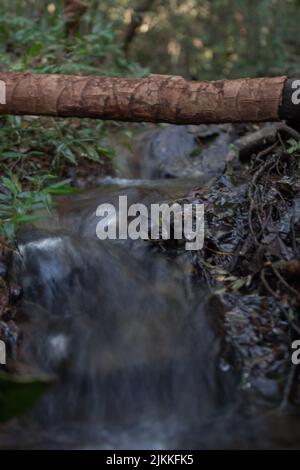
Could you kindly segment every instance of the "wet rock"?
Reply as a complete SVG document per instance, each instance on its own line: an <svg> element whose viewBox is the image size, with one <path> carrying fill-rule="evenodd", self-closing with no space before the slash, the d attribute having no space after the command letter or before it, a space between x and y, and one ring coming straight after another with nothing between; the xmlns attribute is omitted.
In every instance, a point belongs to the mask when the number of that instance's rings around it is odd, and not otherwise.
<svg viewBox="0 0 300 470"><path fill-rule="evenodd" d="M254 379L252 379L251 383L252 387L265 397L268 398L275 398L279 399L280 397L278 386L278 382L274 380L262 377L258 377Z"/></svg>
<svg viewBox="0 0 300 470"><path fill-rule="evenodd" d="M22 295L23 294L22 289L19 285L15 284L13 284L10 286L9 295L9 300L11 304L15 304L16 303L21 299Z"/></svg>
<svg viewBox="0 0 300 470"><path fill-rule="evenodd" d="M171 125L145 134L138 148L138 154L140 155L141 177L150 179L159 178L198 177L205 175L208 179L215 176L222 174L225 168L225 158L228 153L230 144L233 138L230 126L210 126L206 125L194 126L181 126Z"/></svg>
<svg viewBox="0 0 300 470"><path fill-rule="evenodd" d="M5 277L7 273L7 265L2 261L0 261L0 277Z"/></svg>

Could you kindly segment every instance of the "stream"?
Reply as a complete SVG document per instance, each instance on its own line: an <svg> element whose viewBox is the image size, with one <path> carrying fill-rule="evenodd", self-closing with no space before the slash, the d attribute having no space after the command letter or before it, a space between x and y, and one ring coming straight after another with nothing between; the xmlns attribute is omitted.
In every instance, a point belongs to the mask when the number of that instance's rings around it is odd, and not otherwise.
<svg viewBox="0 0 300 470"><path fill-rule="evenodd" d="M277 414L271 407L240 390L241 374L222 359L222 335L214 323L217 311L208 287L192 268L192 252L176 253L176 249L162 250L159 245L140 240L97 240L95 208L102 202L116 204L119 195L127 195L129 204L138 202L146 205L183 198L198 187L221 175L224 169L224 159L233 138L227 128L214 126L183 127L169 126L160 131L152 131L150 141L141 140L145 152L139 158L144 163L136 178L108 177L98 181L95 188L61 199L51 217L42 218L21 233L13 264L14 273L23 290L19 323L22 333L19 360L38 373L48 374L52 382L46 394L27 415L6 425L0 432L1 448L50 449L188 449L294 447L299 440L299 426L295 417ZM208 141L200 159L196 157L195 131L203 142ZM179 155L171 161L170 155L176 151Z"/></svg>

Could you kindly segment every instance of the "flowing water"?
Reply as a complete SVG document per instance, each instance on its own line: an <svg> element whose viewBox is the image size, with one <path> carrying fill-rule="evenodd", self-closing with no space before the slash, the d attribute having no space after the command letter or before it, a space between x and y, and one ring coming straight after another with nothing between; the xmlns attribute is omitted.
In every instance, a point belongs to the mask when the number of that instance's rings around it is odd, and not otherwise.
<svg viewBox="0 0 300 470"><path fill-rule="evenodd" d="M96 207L103 201L116 204L118 196L127 194L129 203L138 202L150 203L171 200L184 196L201 181L180 180L140 181L108 179L99 182L99 188L69 197L61 201L53 215L36 223L35 227L24 231L20 236L19 249L15 256L14 270L23 290L20 324L22 338L19 359L34 370L48 374L54 382L38 405L25 417L9 424L1 436L1 446L8 448L45 448L124 449L235 448L261 446L273 442L269 435L265 440L264 427L241 413L237 393L240 376L230 368L222 366L220 339L212 322L212 314L207 287L191 274L189 254L183 257L171 257L144 241L101 241L96 238Z"/></svg>

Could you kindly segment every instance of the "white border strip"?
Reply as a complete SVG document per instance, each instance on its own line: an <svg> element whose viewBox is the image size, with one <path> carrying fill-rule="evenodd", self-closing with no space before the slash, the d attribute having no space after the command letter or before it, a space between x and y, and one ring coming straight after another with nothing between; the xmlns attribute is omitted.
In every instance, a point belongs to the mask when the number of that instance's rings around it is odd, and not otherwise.
<svg viewBox="0 0 300 470"><path fill-rule="evenodd" d="M0 80L0 103L1 105L5 105L6 103L6 83L4 81Z"/></svg>

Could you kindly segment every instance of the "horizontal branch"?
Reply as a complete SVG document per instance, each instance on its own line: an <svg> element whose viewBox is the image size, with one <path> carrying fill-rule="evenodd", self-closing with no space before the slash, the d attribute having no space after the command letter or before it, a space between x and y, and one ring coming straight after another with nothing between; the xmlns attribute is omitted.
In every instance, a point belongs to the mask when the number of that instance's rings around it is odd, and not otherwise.
<svg viewBox="0 0 300 470"><path fill-rule="evenodd" d="M24 73L0 73L0 114L61 116L62 117L86 117L126 121L165 122L181 124L275 121L282 119L299 118L300 112L300 80L289 80L285 77L280 77L211 81L188 81L179 76L151 75L146 78L137 79L87 76L43 75Z"/></svg>

